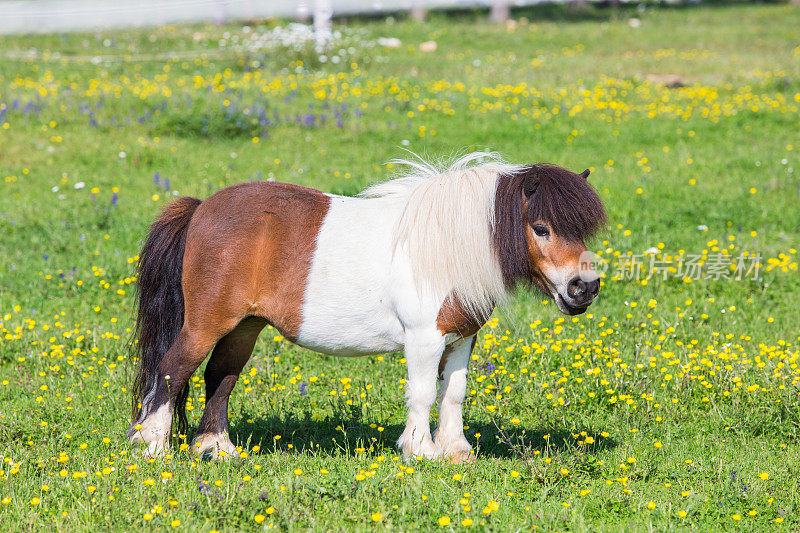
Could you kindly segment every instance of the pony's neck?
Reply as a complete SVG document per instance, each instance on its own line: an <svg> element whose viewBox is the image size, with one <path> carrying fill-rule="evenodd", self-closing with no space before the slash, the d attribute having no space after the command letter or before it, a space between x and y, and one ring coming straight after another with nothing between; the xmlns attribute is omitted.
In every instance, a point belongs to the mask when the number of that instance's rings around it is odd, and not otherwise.
<svg viewBox="0 0 800 533"><path fill-rule="evenodd" d="M396 227L395 246L400 246L408 254L416 283L421 290L428 291L441 300L452 295L469 314L475 317L489 316L496 305L505 299L507 290L494 241L497 187L501 176L506 170L504 165L491 163L460 170L448 171L422 179L415 177L411 178L414 182L404 197L404 205Z"/></svg>

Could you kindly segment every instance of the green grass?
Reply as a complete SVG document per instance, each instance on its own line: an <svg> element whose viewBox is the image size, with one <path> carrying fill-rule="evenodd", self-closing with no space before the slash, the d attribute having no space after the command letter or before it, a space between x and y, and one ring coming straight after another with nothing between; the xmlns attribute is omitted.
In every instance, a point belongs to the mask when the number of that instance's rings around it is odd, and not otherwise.
<svg viewBox="0 0 800 533"><path fill-rule="evenodd" d="M534 17L512 28L492 26L470 14L426 22L349 21L363 39L398 36L400 49L366 48L337 66L287 52L245 54L219 42L247 36L240 27L181 26L113 33L0 37L0 487L0 522L10 530L57 528L69 530L155 529L238 530L271 526L289 530L374 529L373 516L391 530L476 528L489 530L800 529L800 395L797 252L800 233L800 49L796 36L800 9L775 5L651 10L639 14L641 28L598 9L585 21ZM612 261L599 299L585 316L570 320L534 295L520 295L482 331L475 353L465 408L466 435L479 451L477 464L457 466L425 461L403 464L393 446L404 424L402 354L348 360L319 356L290 345L272 331L265 331L231 399L232 438L247 454L229 463L198 462L175 442L171 458L148 461L125 442L130 388L135 258L150 221L173 193L201 196L247 179L277 179L349 195L393 172L384 162L403 155L403 147L436 156L474 147L496 149L515 162L551 161L579 171L589 166L611 223L589 247ZM742 252L762 254L762 279L683 280L680 275L636 281L614 274L626 253L639 254L661 246L660 259L672 262L681 251L715 261L724 249L734 261ZM196 424L203 406L202 373L198 373L189 419ZM652 82L678 75L685 87L669 88ZM436 52L420 52L420 42L436 40Z"/></svg>

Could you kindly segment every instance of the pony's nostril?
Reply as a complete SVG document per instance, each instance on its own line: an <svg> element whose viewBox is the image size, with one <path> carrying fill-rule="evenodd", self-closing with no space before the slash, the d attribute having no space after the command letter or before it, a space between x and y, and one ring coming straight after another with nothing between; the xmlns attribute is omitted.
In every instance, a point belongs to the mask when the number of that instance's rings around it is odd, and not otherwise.
<svg viewBox="0 0 800 533"><path fill-rule="evenodd" d="M596 280L588 284L588 289L589 293L593 296L597 296L598 293L599 295L599 291L600 285L599 280Z"/></svg>
<svg viewBox="0 0 800 533"><path fill-rule="evenodd" d="M567 287L567 295L582 305L592 301L598 295L600 284L598 280L587 282L577 277L570 281Z"/></svg>
<svg viewBox="0 0 800 533"><path fill-rule="evenodd" d="M567 291L568 295L573 298L577 298L585 294L587 288L587 284L579 278L575 278L568 283Z"/></svg>

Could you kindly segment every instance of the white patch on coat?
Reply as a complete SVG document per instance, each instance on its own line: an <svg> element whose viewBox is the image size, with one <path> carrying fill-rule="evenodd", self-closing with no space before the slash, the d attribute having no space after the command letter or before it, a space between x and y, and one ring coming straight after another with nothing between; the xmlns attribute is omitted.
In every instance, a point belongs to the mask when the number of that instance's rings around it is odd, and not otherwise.
<svg viewBox="0 0 800 533"><path fill-rule="evenodd" d="M391 254L391 230L394 219L392 212L397 210L396 202L332 196L328 212L318 232L316 247L307 280L302 309L302 321L296 342L300 345L319 352L336 355L352 356L401 350L404 345L404 327L399 318L396 296L402 298L403 293L414 292L409 269L402 266L402 259Z"/></svg>

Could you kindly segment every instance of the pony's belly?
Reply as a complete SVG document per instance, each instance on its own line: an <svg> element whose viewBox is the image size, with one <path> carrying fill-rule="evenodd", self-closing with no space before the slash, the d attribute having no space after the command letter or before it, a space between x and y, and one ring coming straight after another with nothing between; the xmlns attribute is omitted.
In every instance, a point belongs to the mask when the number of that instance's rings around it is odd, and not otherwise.
<svg viewBox="0 0 800 533"><path fill-rule="evenodd" d="M302 347L314 351L318 353L340 357L358 357L383 353L401 351L403 347L399 344L383 343L376 339L377 342L355 346L351 344L338 346L333 346L326 343L313 344L309 342L304 342L298 341L297 344Z"/></svg>
<svg viewBox="0 0 800 533"><path fill-rule="evenodd" d="M399 321L387 316L381 317L379 312L371 316L323 316L313 312L307 313L296 342L300 346L322 353L339 356L350 357L403 350L403 331Z"/></svg>

